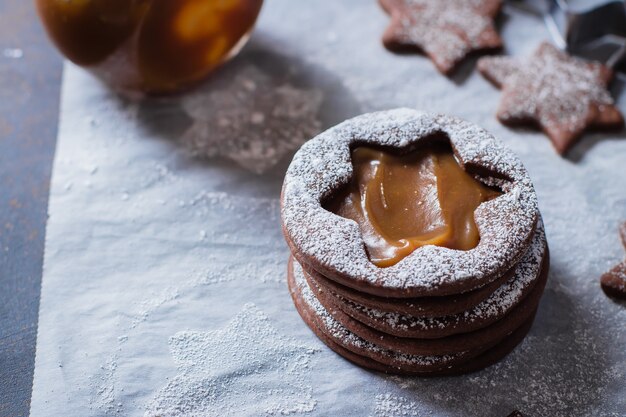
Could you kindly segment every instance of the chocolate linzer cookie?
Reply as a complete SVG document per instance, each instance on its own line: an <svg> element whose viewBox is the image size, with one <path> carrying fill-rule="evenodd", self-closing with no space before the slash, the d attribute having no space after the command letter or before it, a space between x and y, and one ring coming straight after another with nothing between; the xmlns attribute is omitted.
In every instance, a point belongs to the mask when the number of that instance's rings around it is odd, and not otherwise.
<svg viewBox="0 0 626 417"><path fill-rule="evenodd" d="M288 275L288 284L297 309L305 321L315 326L343 347L356 353L387 365L407 369L418 372L435 371L441 368L464 362L470 358L477 356L489 347L447 355L407 355L391 350L383 348L374 342L363 339L351 332L332 317L330 313L324 308L308 285L301 269L296 262L292 270L292 274Z"/></svg>
<svg viewBox="0 0 626 417"><path fill-rule="evenodd" d="M542 43L530 58L524 61L509 57L483 57L478 62L478 70L498 88L503 90L502 98L497 113L498 119L504 124L512 126L539 126L551 140L558 153L563 154L578 140L585 130L592 129L600 130L621 129L624 123L623 116L615 105L607 87L613 76L612 70L599 62L586 61L569 55L548 43Z"/></svg>
<svg viewBox="0 0 626 417"><path fill-rule="evenodd" d="M531 325L548 276L549 254L532 184L519 160L483 129L452 117L424 114L406 108L360 116L336 126L311 140L295 155L286 176L281 201L283 230L292 254L288 270L288 284L298 312L313 331L332 349L361 366L388 372L427 375L458 373L478 369L499 359L521 341Z"/></svg>
<svg viewBox="0 0 626 417"><path fill-rule="evenodd" d="M420 372L410 371L400 367L389 366L353 352L344 348L318 329L313 330L316 335L332 350L341 356L355 364L370 370L391 374L426 377L447 376L457 375L469 373L477 371L489 366L499 361L513 350L524 338L532 326L534 316L521 326L497 345L480 355L462 364L441 369L435 372Z"/></svg>
<svg viewBox="0 0 626 417"><path fill-rule="evenodd" d="M330 129L305 144L296 154L286 174L281 200L283 231L293 255L304 267L351 289L381 297L409 298L450 295L471 291L489 284L515 266L528 249L538 217L536 194L527 172L517 157L486 131L470 123L445 115L428 115L408 108L361 115ZM363 164L353 166L353 158Z"/></svg>
<svg viewBox="0 0 626 417"><path fill-rule="evenodd" d="M494 19L501 9L502 4L501 0L380 0L381 7L391 16L391 21L383 36L383 43L388 50L402 52L419 50L427 55L442 74L450 74L467 55L473 52L501 49L502 41L495 28Z"/></svg>

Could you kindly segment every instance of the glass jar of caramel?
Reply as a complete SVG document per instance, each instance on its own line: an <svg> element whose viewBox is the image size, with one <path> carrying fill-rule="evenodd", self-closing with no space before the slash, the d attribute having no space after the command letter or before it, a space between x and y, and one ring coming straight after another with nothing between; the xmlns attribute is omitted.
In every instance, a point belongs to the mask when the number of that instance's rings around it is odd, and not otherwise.
<svg viewBox="0 0 626 417"><path fill-rule="evenodd" d="M88 68L117 90L165 93L184 89L204 78L217 67L238 52L247 40L259 13L263 0L36 0L40 16L51 38L66 57L78 65Z"/></svg>

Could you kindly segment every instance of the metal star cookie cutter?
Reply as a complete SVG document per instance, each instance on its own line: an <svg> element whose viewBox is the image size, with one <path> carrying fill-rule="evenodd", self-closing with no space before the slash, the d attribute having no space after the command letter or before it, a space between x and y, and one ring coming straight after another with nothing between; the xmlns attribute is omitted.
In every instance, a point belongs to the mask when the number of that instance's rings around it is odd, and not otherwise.
<svg viewBox="0 0 626 417"><path fill-rule="evenodd" d="M574 55L602 62L606 65L614 69L621 78L626 78L626 5L624 0L572 2L564 0L511 0L512 4L543 18L556 45Z"/></svg>

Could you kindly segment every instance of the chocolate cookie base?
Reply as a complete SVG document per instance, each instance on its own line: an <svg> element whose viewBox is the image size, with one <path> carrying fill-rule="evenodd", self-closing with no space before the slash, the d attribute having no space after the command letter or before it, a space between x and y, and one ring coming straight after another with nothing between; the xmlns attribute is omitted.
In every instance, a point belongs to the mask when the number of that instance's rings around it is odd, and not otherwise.
<svg viewBox="0 0 626 417"><path fill-rule="evenodd" d="M312 331L332 350L339 355L353 363L364 368L388 374L426 377L449 376L459 375L478 371L488 367L500 361L517 347L523 340L532 326L534 319L534 311L533 315L522 325L498 344L489 350L465 363L431 372L417 372L389 366L366 357L357 354L344 348L335 342L315 326L311 327Z"/></svg>
<svg viewBox="0 0 626 417"><path fill-rule="evenodd" d="M349 360L366 368L384 372L398 374L431 376L440 375L451 375L474 371L496 362L513 349L523 338L532 324L534 315L511 333L504 338L484 348L453 355L420 356L400 354L387 349L381 348L355 335L332 319L327 311L320 305L312 306L311 301L315 302L314 296L312 292L303 295L293 273L288 275L289 288L296 308L305 322L321 340L337 353ZM307 301L306 297L313 298Z"/></svg>
<svg viewBox="0 0 626 417"><path fill-rule="evenodd" d="M531 293L536 284L541 278L546 279L547 271L549 266L546 240L543 225L539 224L531 245L520 261L515 267L513 276L484 301L475 307L458 314L431 318L423 318L400 314L395 312L387 312L362 306L330 292L325 291L312 280L307 277L313 291L317 293L320 302L328 308L341 310L349 316L362 323L385 334L391 335L401 338L434 339L475 331L491 325L501 319L508 314ZM541 291L535 296L540 297Z"/></svg>
<svg viewBox="0 0 626 417"><path fill-rule="evenodd" d="M366 340L376 340L376 344L384 348L410 355L441 355L459 353L464 351L481 349L502 339L530 318L536 310L544 290L548 275L549 265L549 256L546 252L540 275L528 296L523 299L507 314L492 324L477 330L434 339L405 338L394 336L373 328L344 312L341 305L332 295L315 287L314 283L309 282L309 286L313 291L321 305L341 324L358 336ZM293 267L291 258L289 268Z"/></svg>
<svg viewBox="0 0 626 417"><path fill-rule="evenodd" d="M491 282L475 290L453 295L413 298L403 298L383 297L361 292L345 286L325 277L314 270L303 265L307 276L314 280L320 287L358 304L371 308L419 317L438 317L456 314L468 310L488 298L491 294L511 277L514 272L514 268L510 270Z"/></svg>

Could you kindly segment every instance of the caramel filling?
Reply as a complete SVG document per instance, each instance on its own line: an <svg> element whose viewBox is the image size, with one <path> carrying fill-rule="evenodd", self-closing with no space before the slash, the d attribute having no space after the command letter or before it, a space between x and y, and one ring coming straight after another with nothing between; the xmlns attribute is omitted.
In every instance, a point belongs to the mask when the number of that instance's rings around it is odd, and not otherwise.
<svg viewBox="0 0 626 417"><path fill-rule="evenodd" d="M352 150L353 178L349 185L324 206L330 211L357 222L362 233L367 251L372 262L380 267L392 266L418 248L425 245L443 246L451 249L468 250L477 246L480 238L474 219L474 211L481 203L497 197L500 193L486 186L467 173L458 163L448 146L436 145L404 155L397 155L367 147L359 147Z"/></svg>

